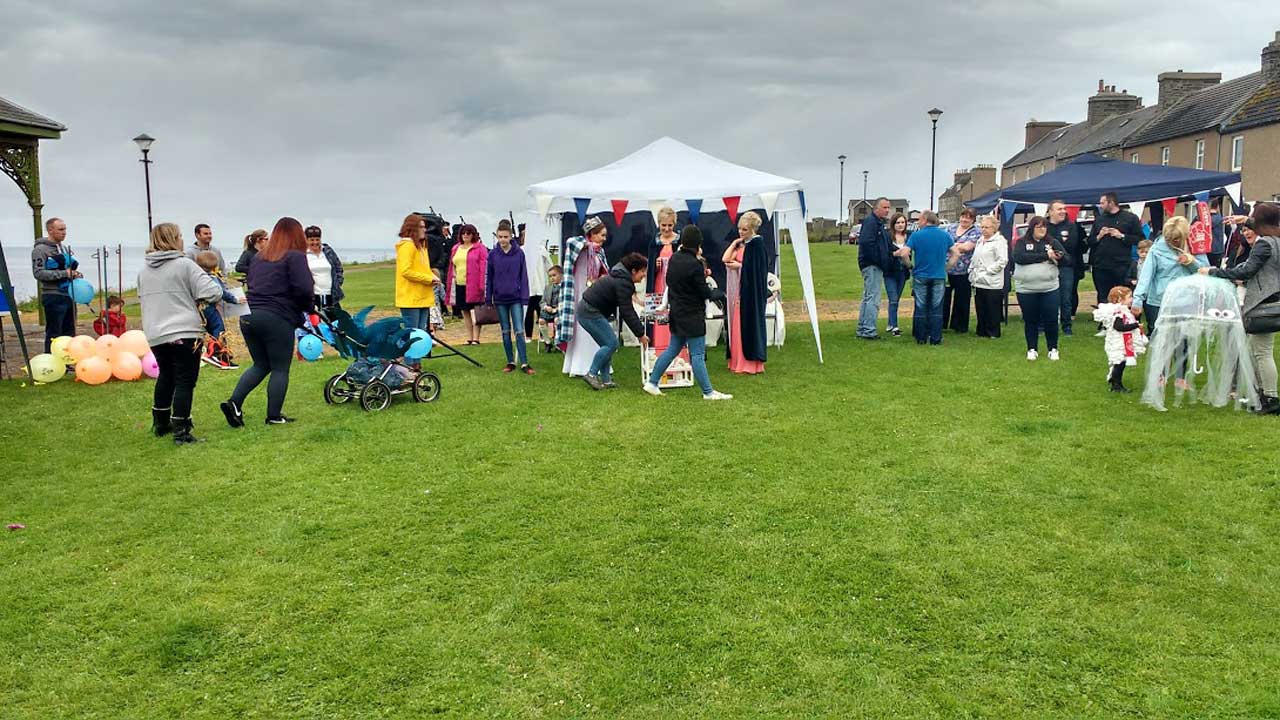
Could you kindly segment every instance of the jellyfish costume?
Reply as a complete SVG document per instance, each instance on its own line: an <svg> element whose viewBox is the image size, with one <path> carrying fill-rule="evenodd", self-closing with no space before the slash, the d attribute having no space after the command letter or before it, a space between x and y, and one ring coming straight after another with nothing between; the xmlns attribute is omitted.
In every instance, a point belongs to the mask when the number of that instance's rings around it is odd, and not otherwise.
<svg viewBox="0 0 1280 720"><path fill-rule="evenodd" d="M1235 286L1225 280L1197 274L1175 280L1168 285L1161 302L1160 311L1147 352L1148 361L1147 378L1141 401L1161 411L1166 410L1166 397L1172 388L1174 406L1187 402L1203 402L1219 408L1229 404L1234 397L1249 407L1258 407L1258 392ZM1169 380L1185 370L1188 387L1182 388Z"/></svg>

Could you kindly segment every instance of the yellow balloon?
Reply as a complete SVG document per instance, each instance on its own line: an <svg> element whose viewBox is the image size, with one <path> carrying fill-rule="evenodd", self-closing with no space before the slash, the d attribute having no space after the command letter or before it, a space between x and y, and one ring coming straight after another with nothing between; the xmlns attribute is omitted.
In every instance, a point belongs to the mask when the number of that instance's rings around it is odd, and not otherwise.
<svg viewBox="0 0 1280 720"><path fill-rule="evenodd" d="M121 351L116 354L111 363L112 374L116 378L123 381L133 381L138 379L142 373L142 367L141 360L131 352Z"/></svg>
<svg viewBox="0 0 1280 720"><path fill-rule="evenodd" d="M128 352L140 358L151 352L148 340L143 332L137 329L128 331L119 336L118 346L121 352Z"/></svg>
<svg viewBox="0 0 1280 720"><path fill-rule="evenodd" d="M35 356L30 359L31 375L33 380L39 383L51 383L62 379L66 372L66 363L52 354L46 353Z"/></svg>
<svg viewBox="0 0 1280 720"><path fill-rule="evenodd" d="M112 375L111 364L104 358L97 356L92 356L79 361L76 366L76 379L89 385L99 385L106 382Z"/></svg>
<svg viewBox="0 0 1280 720"><path fill-rule="evenodd" d="M76 360L68 353L68 347L73 339L71 336L61 336L52 340L50 354L59 359L65 364L73 364Z"/></svg>

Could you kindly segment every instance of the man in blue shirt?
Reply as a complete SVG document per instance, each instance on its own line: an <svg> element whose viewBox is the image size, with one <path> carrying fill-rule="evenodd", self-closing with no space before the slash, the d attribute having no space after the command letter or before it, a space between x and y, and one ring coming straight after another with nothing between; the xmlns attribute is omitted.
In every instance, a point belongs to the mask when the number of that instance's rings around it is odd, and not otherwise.
<svg viewBox="0 0 1280 720"><path fill-rule="evenodd" d="M884 223L890 212L890 201L885 198L877 198L873 211L861 224L858 239L859 266L863 279L863 292L859 313L856 337L867 340L878 340L877 325L880 297L883 287L884 272L890 259L888 236Z"/></svg>
<svg viewBox="0 0 1280 720"><path fill-rule="evenodd" d="M938 227L939 223L938 217L933 211L923 211L919 217L919 229L910 236L906 245L894 254L901 258L913 257L912 279L914 298L913 335L918 344L940 345L942 341L942 327L943 299L948 259L952 252L954 242L948 233Z"/></svg>

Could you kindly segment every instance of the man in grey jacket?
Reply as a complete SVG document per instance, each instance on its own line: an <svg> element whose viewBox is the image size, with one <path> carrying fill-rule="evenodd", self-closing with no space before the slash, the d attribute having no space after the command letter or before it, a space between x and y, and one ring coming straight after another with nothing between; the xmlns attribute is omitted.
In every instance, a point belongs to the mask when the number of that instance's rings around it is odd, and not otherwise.
<svg viewBox="0 0 1280 720"><path fill-rule="evenodd" d="M75 336L76 308L70 290L71 281L82 276L70 247L64 244L67 232L66 222L54 216L45 223L47 235L37 240L32 251L33 275L37 282L46 321L45 353L50 353L52 340L59 336Z"/></svg>
<svg viewBox="0 0 1280 720"><path fill-rule="evenodd" d="M208 251L216 254L218 258L218 266L222 277L227 277L228 268L225 260L220 250L212 246L213 234L209 224L201 223L196 225L194 229L195 242L184 250L186 256L194 261L200 252Z"/></svg>

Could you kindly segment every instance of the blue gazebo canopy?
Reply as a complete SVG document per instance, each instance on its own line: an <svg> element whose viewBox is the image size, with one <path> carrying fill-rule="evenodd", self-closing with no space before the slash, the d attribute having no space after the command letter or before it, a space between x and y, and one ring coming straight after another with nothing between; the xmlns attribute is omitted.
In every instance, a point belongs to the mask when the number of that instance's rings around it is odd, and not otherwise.
<svg viewBox="0 0 1280 720"><path fill-rule="evenodd" d="M1160 200L1173 197L1190 197L1201 192L1219 190L1242 181L1240 174L1208 171L1177 167L1133 163L1110 159L1091 154L1083 154L1065 165L1034 179L990 192L965 204L980 212L990 212L1001 200L1027 203L1026 212L1032 212L1031 203L1045 203L1059 199L1070 205L1094 206L1103 192L1115 191L1121 203Z"/></svg>

